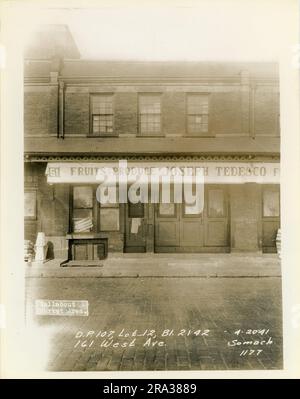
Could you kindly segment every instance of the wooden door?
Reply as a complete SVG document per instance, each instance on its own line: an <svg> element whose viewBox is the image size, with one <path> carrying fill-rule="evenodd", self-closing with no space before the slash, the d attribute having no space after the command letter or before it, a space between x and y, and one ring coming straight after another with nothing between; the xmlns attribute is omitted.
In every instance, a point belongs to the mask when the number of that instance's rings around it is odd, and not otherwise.
<svg viewBox="0 0 300 399"><path fill-rule="evenodd" d="M137 253L146 251L146 234L145 211L145 204L141 203L133 204L129 202L125 208L126 215L125 216L125 252L137 252Z"/></svg>
<svg viewBox="0 0 300 399"><path fill-rule="evenodd" d="M155 212L155 248L156 252L174 252L176 248L180 246L180 204L176 204L172 203L166 204L161 203L157 204Z"/></svg>
<svg viewBox="0 0 300 399"><path fill-rule="evenodd" d="M228 200L227 187L223 186L210 185L205 187L204 205L203 210L199 213L195 213L191 211L190 206L184 203L180 204L159 204L156 206L155 219L155 252L229 252L229 246Z"/></svg>
<svg viewBox="0 0 300 399"><path fill-rule="evenodd" d="M206 187L205 194L205 247L211 247L220 248L224 248L229 247L229 235L228 212L229 212L227 187L224 185L210 185Z"/></svg>
<svg viewBox="0 0 300 399"><path fill-rule="evenodd" d="M191 207L186 204L173 204L175 203L163 204L161 203L156 205L155 220L155 252L199 252L203 247L204 240L203 217L203 212L197 213L193 213Z"/></svg>
<svg viewBox="0 0 300 399"><path fill-rule="evenodd" d="M195 213L188 204L183 203L179 205L181 209L180 216L180 246L182 251L193 252L202 251L204 244L204 223L203 225L204 217L204 208L200 213Z"/></svg>
<svg viewBox="0 0 300 399"><path fill-rule="evenodd" d="M280 226L280 189L278 185L265 185L262 189L262 248L263 252L270 253L276 253L276 238L277 232Z"/></svg>

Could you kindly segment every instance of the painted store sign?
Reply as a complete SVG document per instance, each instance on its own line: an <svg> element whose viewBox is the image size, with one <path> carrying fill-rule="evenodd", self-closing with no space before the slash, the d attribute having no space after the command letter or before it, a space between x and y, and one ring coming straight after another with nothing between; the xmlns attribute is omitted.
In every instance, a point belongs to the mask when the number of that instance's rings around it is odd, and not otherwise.
<svg viewBox="0 0 300 399"><path fill-rule="evenodd" d="M179 177L198 176L203 176L204 183L215 184L236 184L247 183L276 184L280 183L280 162L131 162L126 160L117 162L95 162L93 163L59 162L48 163L46 171L48 184L65 183L91 183L96 184L101 182L105 179L122 179L126 178L128 182L133 182L139 179L149 179L157 177L164 179L168 177L172 180Z"/></svg>

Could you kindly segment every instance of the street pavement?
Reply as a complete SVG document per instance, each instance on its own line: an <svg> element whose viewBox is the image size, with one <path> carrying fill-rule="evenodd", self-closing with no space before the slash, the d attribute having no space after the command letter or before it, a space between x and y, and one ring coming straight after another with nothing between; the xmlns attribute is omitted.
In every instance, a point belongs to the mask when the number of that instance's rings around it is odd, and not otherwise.
<svg viewBox="0 0 300 399"><path fill-rule="evenodd" d="M42 263L36 262L26 266L26 277L72 277L76 278L81 277L161 277L250 277L281 276L280 260L277 254L232 253L228 254L154 254L150 253L144 254L119 254L115 253L110 255L107 259L96 262L93 266L89 266L90 261L81 261L75 266L69 266L59 267L64 259L55 259ZM72 265L72 262L65 264L63 265Z"/></svg>
<svg viewBox="0 0 300 399"><path fill-rule="evenodd" d="M75 278L63 277L31 277L26 279L26 305L28 325L38 324L42 335L48 329L52 331L46 366L46 370L57 371L176 370L234 370L279 369L283 368L282 353L281 277L264 277L220 277L214 278L192 277L163 277L112 278L80 277ZM35 307L35 299L60 300L87 300L89 304L89 316L36 316Z"/></svg>

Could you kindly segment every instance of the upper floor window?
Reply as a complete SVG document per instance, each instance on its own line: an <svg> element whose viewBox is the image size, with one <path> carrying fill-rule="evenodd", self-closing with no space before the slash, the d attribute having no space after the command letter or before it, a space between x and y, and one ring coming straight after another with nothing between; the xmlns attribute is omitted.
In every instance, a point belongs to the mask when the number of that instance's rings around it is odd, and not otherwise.
<svg viewBox="0 0 300 399"><path fill-rule="evenodd" d="M139 100L139 111L140 133L143 135L156 135L161 133L161 98L159 94L147 94L143 95L140 95Z"/></svg>
<svg viewBox="0 0 300 399"><path fill-rule="evenodd" d="M208 127L209 105L209 94L189 94L187 97L187 126L188 134L193 135L199 135L208 133Z"/></svg>
<svg viewBox="0 0 300 399"><path fill-rule="evenodd" d="M113 95L109 94L99 94L91 96L91 134L96 135L113 135L113 119L114 115L113 110Z"/></svg>

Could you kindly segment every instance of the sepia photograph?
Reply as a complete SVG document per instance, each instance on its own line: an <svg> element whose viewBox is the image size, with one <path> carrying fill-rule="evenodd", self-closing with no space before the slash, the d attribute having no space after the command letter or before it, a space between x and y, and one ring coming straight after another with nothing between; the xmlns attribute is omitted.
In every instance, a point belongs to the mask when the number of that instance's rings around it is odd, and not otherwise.
<svg viewBox="0 0 300 399"><path fill-rule="evenodd" d="M18 169L23 217L18 221L24 238L14 245L22 251L22 260L16 269L23 269L21 311L25 331L28 371L45 372L138 372L196 371L199 379L202 371L283 371L285 367L284 288L282 281L284 254L281 249L287 195L281 172L282 152L286 158L284 143L287 92L280 51L286 43L286 37L273 35L284 8L288 17L296 2L291 1L286 7L276 1L266 1L249 9L249 2L194 1L186 4L110 5L94 2L92 6L25 8L30 18L23 31L20 83L21 107L19 135L20 145ZM269 23L263 19L269 9L273 13ZM299 335L300 316L293 324Z"/></svg>

